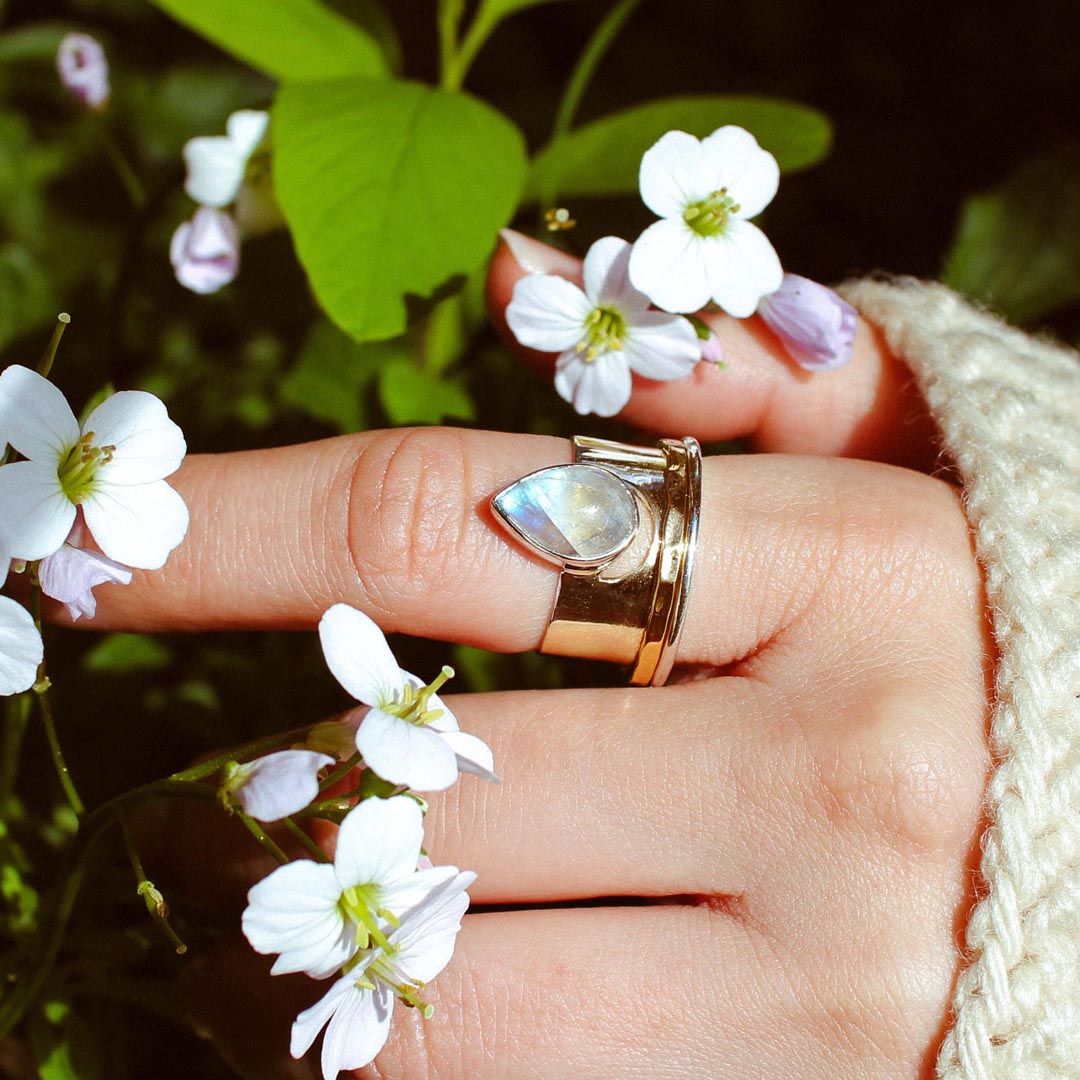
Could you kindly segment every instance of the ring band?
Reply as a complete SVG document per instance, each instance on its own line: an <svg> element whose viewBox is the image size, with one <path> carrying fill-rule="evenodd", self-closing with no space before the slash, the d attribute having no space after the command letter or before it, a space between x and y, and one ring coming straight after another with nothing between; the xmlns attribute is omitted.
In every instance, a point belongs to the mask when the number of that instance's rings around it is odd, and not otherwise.
<svg viewBox="0 0 1080 1080"><path fill-rule="evenodd" d="M701 455L696 439L664 440L650 448L586 437L575 437L575 464L551 467L528 475L499 492L491 501L497 518L520 543L561 567L558 591L540 650L551 654L603 659L629 665L631 685L662 685L670 674L685 612L696 544L701 494Z"/></svg>

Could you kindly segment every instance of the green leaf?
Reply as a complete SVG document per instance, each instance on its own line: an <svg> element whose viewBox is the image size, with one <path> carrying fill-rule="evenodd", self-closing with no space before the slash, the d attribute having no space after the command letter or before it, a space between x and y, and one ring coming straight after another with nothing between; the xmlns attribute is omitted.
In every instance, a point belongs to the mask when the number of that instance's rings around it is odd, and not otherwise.
<svg viewBox="0 0 1080 1080"><path fill-rule="evenodd" d="M74 1012L66 1002L49 1001L31 1015L28 1025L28 1039L40 1080L97 1080L102 1074L102 1055L100 1039L95 1029Z"/></svg>
<svg viewBox="0 0 1080 1080"><path fill-rule="evenodd" d="M472 420L475 414L472 400L459 379L424 372L408 359L399 359L386 366L380 374L379 385L380 400L391 422L396 425L407 424L437 424L446 419Z"/></svg>
<svg viewBox="0 0 1080 1080"><path fill-rule="evenodd" d="M1080 301L1080 146L1071 145L1021 164L997 190L970 197L963 207L955 240L946 260L944 279L951 287L998 309L1010 320L1021 323L1036 321L1063 307Z"/></svg>
<svg viewBox="0 0 1080 1080"><path fill-rule="evenodd" d="M82 662L83 670L120 674L137 671L158 670L165 668L172 662L172 652L156 638L144 634L114 633L106 636L84 655Z"/></svg>
<svg viewBox="0 0 1080 1080"><path fill-rule="evenodd" d="M642 155L667 131L681 129L702 138L727 123L745 127L776 158L783 172L802 170L820 161L829 151L832 134L830 120L819 111L800 104L770 98L743 96L695 96L661 99L620 111L571 131L564 139L541 150L534 160L526 188L526 201L536 199L554 171L560 197L632 194L638 191L638 173Z"/></svg>
<svg viewBox="0 0 1080 1080"><path fill-rule="evenodd" d="M279 79L301 80L334 78L349 75L379 76L385 74L385 65L379 45L358 26L314 0L151 0L161 9L241 60Z"/></svg>
<svg viewBox="0 0 1080 1080"><path fill-rule="evenodd" d="M367 424L363 400L364 390L382 367L405 353L406 345L398 339L384 342L356 343L327 320L320 320L314 325L293 366L281 384L279 394L282 401L301 409L312 417L330 424L345 433L362 430Z"/></svg>
<svg viewBox="0 0 1080 1080"><path fill-rule="evenodd" d="M483 7L492 20L500 20L516 12L544 4L554 2L554 0L485 0Z"/></svg>
<svg viewBox="0 0 1080 1080"><path fill-rule="evenodd" d="M496 232L514 213L526 165L521 134L507 118L473 98L404 81L351 80L283 85L274 108L275 181L278 198L290 226L297 251L321 305L340 327L360 342L401 335L407 324L406 296L426 297L458 276L473 273L489 256Z"/></svg>

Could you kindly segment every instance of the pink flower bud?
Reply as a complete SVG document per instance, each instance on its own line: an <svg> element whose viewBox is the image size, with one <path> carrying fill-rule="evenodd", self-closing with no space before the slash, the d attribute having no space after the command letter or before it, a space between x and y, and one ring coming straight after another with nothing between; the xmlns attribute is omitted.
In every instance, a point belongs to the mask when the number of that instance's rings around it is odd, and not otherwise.
<svg viewBox="0 0 1080 1080"><path fill-rule="evenodd" d="M214 293L235 279L239 269L240 255L240 241L237 227L231 216L222 210L200 207L189 222L182 223L173 235L170 247L170 259L177 279L181 285L197 293L204 294Z"/></svg>
<svg viewBox="0 0 1080 1080"><path fill-rule="evenodd" d="M814 371L834 370L843 366L851 359L857 323L857 314L854 308L833 291L825 286L794 274L785 274L780 289L764 298L758 308L758 313L771 330L779 337L789 355L803 368Z"/></svg>
<svg viewBox="0 0 1080 1080"><path fill-rule="evenodd" d="M705 362L721 365L725 365L725 352L724 347L715 333L710 332L709 337L701 342L701 360Z"/></svg>
<svg viewBox="0 0 1080 1080"><path fill-rule="evenodd" d="M103 48L96 40L88 35L79 33L69 33L61 40L56 59L57 70L63 86L86 108L97 110L106 106L110 93L108 65Z"/></svg>

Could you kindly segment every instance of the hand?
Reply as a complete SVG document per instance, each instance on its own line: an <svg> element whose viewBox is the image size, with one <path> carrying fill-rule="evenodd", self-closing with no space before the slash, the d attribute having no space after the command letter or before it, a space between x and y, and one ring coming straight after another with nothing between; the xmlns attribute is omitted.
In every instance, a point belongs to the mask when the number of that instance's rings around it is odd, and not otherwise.
<svg viewBox="0 0 1080 1080"><path fill-rule="evenodd" d="M979 806L988 766L985 732L992 655L981 585L956 491L944 481L893 465L823 456L842 453L909 463L933 460L927 420L902 368L862 326L854 362L841 372L810 377L791 368L760 326L717 320L731 363L723 373L704 366L685 382L638 385L624 418L672 435L748 436L768 454L707 459L698 557L674 683L662 689L520 691L449 698L463 726L491 744L503 785L464 781L431 801L426 843L436 861L477 870L474 904L522 907L467 915L452 964L427 990L434 1019L398 1009L388 1047L361 1076L418 1080L509 1078L930 1077L960 959L956 943L972 898ZM136 629L312 626L329 605L342 600L367 610L384 628L511 651L536 647L550 611L558 574L505 539L485 508L491 494L529 471L570 460L568 444L552 438L430 429L369 433L285 449L189 459L175 481L191 507L192 533L164 570L102 595L97 626ZM286 1061L290 996L312 993L306 979L266 979L270 961L240 949L197 967L202 1017L246 1077L317 1076L317 1066ZM521 268L504 248L491 271L490 298L497 314ZM541 247L522 256L540 269L577 267ZM606 897L644 897L642 905L574 904Z"/></svg>

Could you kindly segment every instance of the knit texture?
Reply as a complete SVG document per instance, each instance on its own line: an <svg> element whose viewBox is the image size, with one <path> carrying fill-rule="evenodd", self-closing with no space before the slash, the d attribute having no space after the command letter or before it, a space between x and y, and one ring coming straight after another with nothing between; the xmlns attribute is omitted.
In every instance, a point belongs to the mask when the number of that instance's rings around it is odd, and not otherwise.
<svg viewBox="0 0 1080 1080"><path fill-rule="evenodd" d="M995 766L988 788L981 865L982 889L966 932L966 963L955 989L952 1024L937 1061L941 1080L1045 1080L1080 1076L1080 356L1057 345L1022 334L940 286L904 280L896 282L862 281L844 286L841 293L882 331L889 347L913 369L961 476L1000 653L990 737Z"/></svg>

